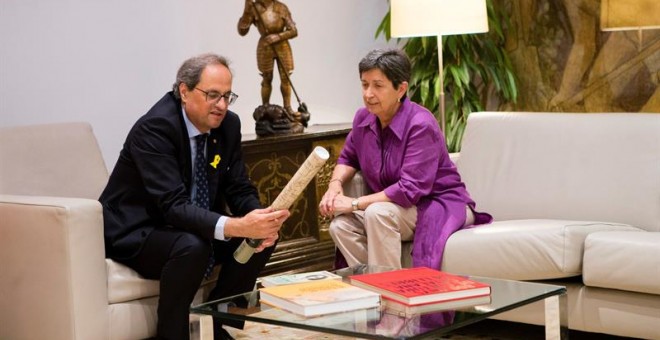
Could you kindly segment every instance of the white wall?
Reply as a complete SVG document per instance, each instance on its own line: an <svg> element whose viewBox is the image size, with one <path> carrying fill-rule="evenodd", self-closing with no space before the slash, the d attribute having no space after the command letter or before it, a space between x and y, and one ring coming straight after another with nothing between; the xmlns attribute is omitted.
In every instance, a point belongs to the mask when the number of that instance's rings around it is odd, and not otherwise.
<svg viewBox="0 0 660 340"><path fill-rule="evenodd" d="M240 97L232 109L241 116L244 134L254 132L253 109L260 104L260 79L256 66L256 45L259 35L254 26L246 37L237 34L236 25L243 10L244 0L0 0L0 126L9 126L52 122L87 121L92 124L109 170L113 167L126 134L136 119L147 111L171 86L180 63L190 56L205 52L214 52L229 57L235 75L233 89ZM297 24L299 36L291 41L296 68L291 80L311 113L311 124L350 122L355 111L361 104L357 63L370 49L386 45L383 39L375 40L374 33L389 5L387 0L285 0ZM275 81L271 102L281 104L279 84ZM294 96L292 103L294 108L298 106Z"/></svg>

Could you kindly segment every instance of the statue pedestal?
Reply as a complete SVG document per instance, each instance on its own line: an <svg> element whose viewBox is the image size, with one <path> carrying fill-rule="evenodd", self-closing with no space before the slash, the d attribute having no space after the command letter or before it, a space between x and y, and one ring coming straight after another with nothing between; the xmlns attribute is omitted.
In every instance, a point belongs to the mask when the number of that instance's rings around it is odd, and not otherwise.
<svg viewBox="0 0 660 340"><path fill-rule="evenodd" d="M275 136L302 133L307 125L311 115L307 112L306 106L298 111L294 112L289 108L288 110L279 105L269 104L264 104L257 107L253 113L253 117L255 120L255 132L257 136L264 137Z"/></svg>
<svg viewBox="0 0 660 340"><path fill-rule="evenodd" d="M344 124L327 124L310 126L303 133L262 137L256 135L244 135L242 145L248 174L259 193L259 198L263 206L269 206L277 196L316 146L322 146L330 152L330 158L315 178L307 187L301 196L290 209L292 215L285 223L280 232L280 237L276 250L260 276L291 271L298 272L321 270L332 270L334 263L335 246L328 232L330 219L320 216L318 209L321 197L327 189L329 180L346 137L351 128L350 122Z"/></svg>

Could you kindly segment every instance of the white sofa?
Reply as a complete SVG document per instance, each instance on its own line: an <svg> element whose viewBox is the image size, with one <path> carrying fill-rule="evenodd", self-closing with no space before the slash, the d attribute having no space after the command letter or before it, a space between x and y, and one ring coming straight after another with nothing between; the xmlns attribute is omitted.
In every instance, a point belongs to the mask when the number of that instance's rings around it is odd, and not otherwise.
<svg viewBox="0 0 660 340"><path fill-rule="evenodd" d="M90 124L85 123L64 123L0 128L0 339L22 340L45 339L77 340L100 339L142 339L156 335L156 311L159 289L158 281L142 279L135 271L111 260L105 259L102 211L98 198L107 181L108 173ZM212 279L204 282L196 298L199 303L217 276L217 269Z"/></svg>
<svg viewBox="0 0 660 340"><path fill-rule="evenodd" d="M493 214L494 224L460 231L451 236L446 246L442 268L448 272L520 280L544 281L568 287L569 329L648 339L660 339L660 114L608 113L604 114L534 113L505 113L484 112L470 114L463 140L462 149L456 161L460 173L479 209ZM503 314L502 319L538 324L543 324L543 303Z"/></svg>

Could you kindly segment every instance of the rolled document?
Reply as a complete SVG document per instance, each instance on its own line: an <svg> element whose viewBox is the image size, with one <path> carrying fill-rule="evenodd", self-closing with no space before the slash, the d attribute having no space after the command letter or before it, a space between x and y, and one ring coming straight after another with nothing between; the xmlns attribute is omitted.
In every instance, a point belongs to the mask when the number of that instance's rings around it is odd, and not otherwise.
<svg viewBox="0 0 660 340"><path fill-rule="evenodd" d="M320 170L325 163L329 158L329 152L323 147L317 146L312 152L272 203L270 206L276 210L289 209L290 207L299 196L312 179ZM260 245L263 240L259 239L245 239L233 254L237 262L244 264L251 258L256 248Z"/></svg>

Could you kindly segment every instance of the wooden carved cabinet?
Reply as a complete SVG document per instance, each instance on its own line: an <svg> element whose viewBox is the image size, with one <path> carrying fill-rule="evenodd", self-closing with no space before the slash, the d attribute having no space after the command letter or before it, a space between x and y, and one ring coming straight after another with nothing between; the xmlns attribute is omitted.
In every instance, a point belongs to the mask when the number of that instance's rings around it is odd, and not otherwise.
<svg viewBox="0 0 660 340"><path fill-rule="evenodd" d="M290 209L291 215L281 229L279 242L269 262L261 274L263 276L278 273L289 273L320 270L328 270L333 269L335 249L334 244L328 232L329 220L320 216L318 209L321 197L325 193L336 162L350 128L350 124L312 125L304 133L269 137L258 137L254 135L244 135L242 146L248 174L258 191L260 200L263 206L270 205L316 146L322 146L330 152L330 158L318 174L306 188Z"/></svg>

